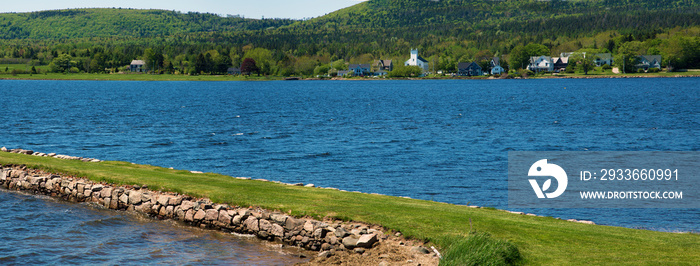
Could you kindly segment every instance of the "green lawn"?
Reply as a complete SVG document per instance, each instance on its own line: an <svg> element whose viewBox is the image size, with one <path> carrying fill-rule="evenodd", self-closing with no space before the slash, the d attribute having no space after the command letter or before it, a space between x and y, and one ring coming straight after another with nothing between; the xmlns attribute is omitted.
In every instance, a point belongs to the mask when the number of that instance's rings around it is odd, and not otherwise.
<svg viewBox="0 0 700 266"><path fill-rule="evenodd" d="M272 76L257 76L253 75L249 76L213 75L200 75L196 76L164 74L159 75L147 74L105 74L83 73L70 74L58 73L26 74L19 74L13 75L11 71L15 69L28 72L31 70L31 66L23 64L0 64L0 79L43 80L105 80L128 81L249 81L272 80L282 80L284 77ZM692 70L685 72L634 73L620 74L615 74L610 70L603 71L599 66L587 75L580 71L572 74L562 73L555 75L548 73L531 76L530 78L582 77L596 78L620 77L624 76L635 77L639 76L648 77L665 77L686 76L700 76L700 71ZM415 78L418 79L464 79L464 77L455 77L440 75L430 75L424 78ZM384 80L388 78L350 78L350 80ZM38 66L37 69L44 72L48 70L48 66ZM484 76L482 77L472 77L469 79L486 79L489 77Z"/></svg>
<svg viewBox="0 0 700 266"><path fill-rule="evenodd" d="M9 72L4 72L4 67L0 66L0 79L42 80L104 80L127 81L246 81L269 80L277 80L282 78L275 77L255 76L256 75L246 76L216 75L201 75L197 76L164 74L160 75L144 74L105 74L83 73L70 74L58 73L32 74L23 74L13 75L10 73L13 69L11 66Z"/></svg>
<svg viewBox="0 0 700 266"><path fill-rule="evenodd" d="M241 180L213 173L195 174L185 171L113 161L97 163L89 163L7 153L0 153L0 164L21 164L54 172L86 177L92 180L121 184L146 185L150 188L208 197L216 202L242 206L254 206L291 213L296 216L331 217L382 225L387 228L399 231L408 237L430 241L445 250L452 244L468 238L471 220L475 231L489 234L496 240L514 244L523 258L520 262L539 265L583 264L696 264L700 259L700 235L687 233L670 233L575 223L544 217L535 217L513 214L493 209L476 209L458 205L387 196L356 193L325 189L290 186L261 181Z"/></svg>

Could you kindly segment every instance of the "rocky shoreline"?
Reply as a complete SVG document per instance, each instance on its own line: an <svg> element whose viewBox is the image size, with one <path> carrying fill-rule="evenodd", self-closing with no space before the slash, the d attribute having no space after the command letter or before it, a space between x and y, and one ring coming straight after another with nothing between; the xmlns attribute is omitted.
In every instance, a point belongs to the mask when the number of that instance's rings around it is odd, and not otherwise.
<svg viewBox="0 0 700 266"><path fill-rule="evenodd" d="M264 240L281 242L285 245L298 247L308 250L318 252L310 264L334 261L349 264L364 264L370 262L389 264L414 265L438 264L438 254L416 242L403 239L399 233L389 234L382 227L352 222L345 222L329 220L321 221L309 218L298 218L287 214L254 207L230 206L226 204L219 204L205 198L195 198L190 196L150 190L145 186L118 186L111 184L97 183L86 179L69 176L62 176L29 168L23 165L0 165L0 186L7 189L39 194L74 202L92 202L113 210L130 211L140 213L160 219L171 219L202 228L244 234L252 234ZM10 150L3 147L2 151L31 155L100 163L97 159L51 154L35 153L29 150L16 149ZM388 250L405 254L380 254L379 250ZM391 261L392 256L399 257L401 261Z"/></svg>

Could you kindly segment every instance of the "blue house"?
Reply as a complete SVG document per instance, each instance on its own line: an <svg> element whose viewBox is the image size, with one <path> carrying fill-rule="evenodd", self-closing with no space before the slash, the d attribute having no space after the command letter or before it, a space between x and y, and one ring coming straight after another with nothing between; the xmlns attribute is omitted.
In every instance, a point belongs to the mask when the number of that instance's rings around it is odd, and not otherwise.
<svg viewBox="0 0 700 266"><path fill-rule="evenodd" d="M458 67L457 65L458 71L458 76L479 76L483 75L483 71L481 67L476 63L475 62L467 63L461 62L463 63L458 63Z"/></svg>

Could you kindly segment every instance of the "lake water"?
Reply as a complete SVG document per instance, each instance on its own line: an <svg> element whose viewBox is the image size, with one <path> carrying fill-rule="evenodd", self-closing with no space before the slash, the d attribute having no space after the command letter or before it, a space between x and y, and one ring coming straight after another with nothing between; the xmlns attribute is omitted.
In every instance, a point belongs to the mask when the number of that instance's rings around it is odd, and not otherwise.
<svg viewBox="0 0 700 266"><path fill-rule="evenodd" d="M284 81L262 82L114 82L92 81L0 81L1 145L107 160L116 160L296 183L311 183L320 186L462 204L507 208L507 151L529 150L538 151L696 151L700 150L700 78L652 79L603 79L391 81ZM700 231L700 209L628 209L616 210L594 209L537 209L526 211L558 217L592 220L599 224L668 231Z"/></svg>
<svg viewBox="0 0 700 266"><path fill-rule="evenodd" d="M155 221L149 218L105 209L89 204L78 204L55 200L48 197L23 194L0 189L0 205L3 210L0 214L0 264L5 265L152 265L156 264L175 265L230 265L234 264L257 265L281 265L292 264L303 261L292 255L295 250L275 247L253 238L194 228L170 221Z"/></svg>

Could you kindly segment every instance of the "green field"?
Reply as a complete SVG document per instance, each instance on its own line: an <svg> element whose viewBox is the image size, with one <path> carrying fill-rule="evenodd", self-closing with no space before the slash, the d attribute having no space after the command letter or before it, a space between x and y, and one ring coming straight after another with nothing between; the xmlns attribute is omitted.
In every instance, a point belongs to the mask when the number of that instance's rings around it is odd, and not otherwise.
<svg viewBox="0 0 700 266"><path fill-rule="evenodd" d="M15 75L11 74L12 69L25 69L25 65L0 65L0 79L38 80L84 80L115 81L247 81L270 80L278 80L283 78L274 77L256 76L255 75L247 76L215 75L199 75L195 76L185 75L174 75L164 74L160 75L144 74L105 74L83 73L69 73L71 74L57 73L27 74L19 74ZM6 74L4 70L6 66L10 68Z"/></svg>
<svg viewBox="0 0 700 266"><path fill-rule="evenodd" d="M274 76L257 76L253 75L249 76L213 75L198 75L194 76L186 75L160 74L161 75L145 74L106 74L84 73L53 73L31 74L18 74L14 75L10 72L14 69L28 71L32 68L25 65L12 64L8 65L0 65L0 80L4 79L15 80L86 80L109 81L258 81L281 80L285 78ZM565 77L582 78L600 78L623 77L655 77L700 76L700 71L677 72L639 73L613 74L609 70L605 72L597 71L593 71L586 75L579 73L567 74L563 73L555 75L549 74L539 74L527 78L561 78ZM424 78L412 78L415 79L454 79L455 77L437 75L430 75ZM350 78L350 80L365 80L388 79L386 78L361 78ZM486 79L489 77L484 76L482 77L471 77L468 79ZM465 79L465 77L456 77L459 79ZM7 66L8 72L4 71Z"/></svg>
<svg viewBox="0 0 700 266"><path fill-rule="evenodd" d="M700 235L689 233L670 233L568 222L548 217L537 217L513 214L490 208L470 208L466 206L388 196L357 193L326 189L291 186L252 180L242 180L214 173L194 174L187 171L113 161L97 163L90 163L8 153L0 153L0 164L21 164L57 173L86 177L92 180L118 184L147 185L152 189L176 192L198 197L208 197L216 202L242 206L254 206L291 213L296 216L329 217L381 225L388 229L402 232L407 237L429 241L447 253L463 254L460 250L480 250L469 248L469 240L484 236L480 234L470 234L470 226L472 231L490 234L492 238L479 246L493 252L515 246L523 258L516 263L541 265L584 264L606 265L613 264L644 264L657 265L680 264L692 265L700 261ZM464 260L442 260L446 264L465 264ZM489 250L488 244L506 243ZM494 263L499 264L509 260L497 258ZM490 258L498 256L485 255Z"/></svg>

